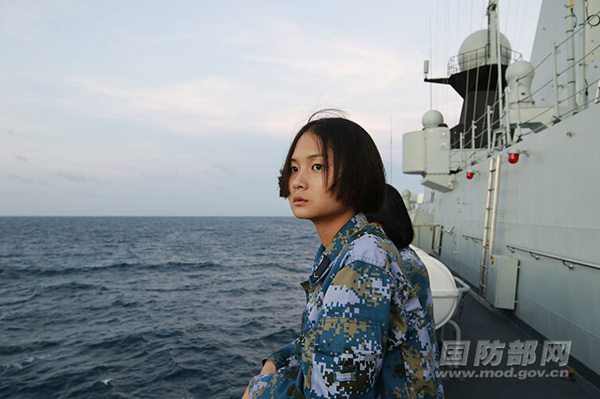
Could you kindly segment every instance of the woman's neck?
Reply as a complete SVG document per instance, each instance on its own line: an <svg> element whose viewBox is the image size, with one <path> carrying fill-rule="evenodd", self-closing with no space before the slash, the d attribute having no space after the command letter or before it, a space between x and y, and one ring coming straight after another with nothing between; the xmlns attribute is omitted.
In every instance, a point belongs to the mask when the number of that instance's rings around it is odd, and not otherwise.
<svg viewBox="0 0 600 399"><path fill-rule="evenodd" d="M313 220L314 225L320 238L322 245L326 248L331 242L335 236L341 229L351 218L355 216L357 212L353 210L349 210L332 218L328 218L324 220Z"/></svg>

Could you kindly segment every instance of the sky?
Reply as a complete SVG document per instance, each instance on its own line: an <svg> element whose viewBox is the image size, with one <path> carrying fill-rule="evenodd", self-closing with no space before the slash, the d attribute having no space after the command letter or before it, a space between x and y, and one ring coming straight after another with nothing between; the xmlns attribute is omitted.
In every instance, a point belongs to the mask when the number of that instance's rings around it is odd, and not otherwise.
<svg viewBox="0 0 600 399"><path fill-rule="evenodd" d="M287 201L278 197L277 176L292 139L311 114L323 108L338 108L369 132L380 150L389 182L399 190L421 191L420 176L402 175L402 133L421 129L421 115L432 107L441 111L451 127L460 114L460 100L451 88L424 84L423 61L430 59L430 77L447 77L446 65L469 33L486 27L486 0L290 1L77 0L0 0L0 216L292 216ZM542 0L500 0L500 27L515 49L528 60Z"/></svg>

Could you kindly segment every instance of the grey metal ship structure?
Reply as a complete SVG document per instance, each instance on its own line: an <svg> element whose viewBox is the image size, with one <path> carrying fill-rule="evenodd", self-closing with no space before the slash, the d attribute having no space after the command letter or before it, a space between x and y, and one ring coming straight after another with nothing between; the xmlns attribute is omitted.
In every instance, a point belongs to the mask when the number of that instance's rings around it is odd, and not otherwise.
<svg viewBox="0 0 600 399"><path fill-rule="evenodd" d="M544 1L540 13L532 54L529 62L510 48L510 42L498 29L496 0L491 0L488 7L488 29L476 32L467 37L456 56L450 59L447 78L425 78L429 84L449 84L464 99L459 124L447 127L440 112L431 109L423 115L423 129L403 134L403 173L421 175L424 193L417 195L406 192L402 193L411 208L416 236L413 244L439 259L455 274L470 284L475 292L493 308L503 309L547 339L570 343L570 356L592 375L600 375L600 121L600 0Z"/></svg>

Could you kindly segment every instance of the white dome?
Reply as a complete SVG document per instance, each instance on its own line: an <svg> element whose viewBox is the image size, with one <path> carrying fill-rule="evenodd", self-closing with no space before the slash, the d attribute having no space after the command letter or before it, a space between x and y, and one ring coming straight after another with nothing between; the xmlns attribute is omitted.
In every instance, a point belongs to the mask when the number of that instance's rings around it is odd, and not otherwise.
<svg viewBox="0 0 600 399"><path fill-rule="evenodd" d="M534 69L533 65L529 62L522 60L518 60L513 63L507 68L506 73L506 79L507 81L515 79L523 78L529 75L533 80L534 74Z"/></svg>
<svg viewBox="0 0 600 399"><path fill-rule="evenodd" d="M466 38L460 46L458 58L459 62L460 70L463 71L471 69L488 64L489 56L486 52L486 47L488 43L488 30L486 29L474 32ZM503 65L509 65L512 50L511 45L507 37L500 32L501 56Z"/></svg>
<svg viewBox="0 0 600 399"><path fill-rule="evenodd" d="M506 71L506 78L509 88L509 103L512 104L520 103L520 106L528 105L534 105L534 104L531 94L531 86L534 75L535 74L533 65L529 62L523 60L519 60L511 64Z"/></svg>
<svg viewBox="0 0 600 399"><path fill-rule="evenodd" d="M437 127L443 124L444 120L443 116L439 111L435 110L429 110L423 115L422 119L422 123L424 128L430 128Z"/></svg>

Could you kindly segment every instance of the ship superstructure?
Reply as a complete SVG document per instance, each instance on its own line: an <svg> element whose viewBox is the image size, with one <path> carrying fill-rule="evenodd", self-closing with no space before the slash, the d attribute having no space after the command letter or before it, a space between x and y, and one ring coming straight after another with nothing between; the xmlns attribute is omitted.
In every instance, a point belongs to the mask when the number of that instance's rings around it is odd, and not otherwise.
<svg viewBox="0 0 600 399"><path fill-rule="evenodd" d="M509 41L498 30L496 0L488 5L488 29L474 33L464 41L457 56L451 58L446 78L426 78L431 84L450 84L463 99L460 121L456 126L446 127L442 113L431 109L423 117L423 129L403 134L403 173L422 175L425 191L413 212L416 235L415 245L439 258L454 272L472 284L492 306L513 311L514 315L550 340L571 342L570 354L594 373L600 374L600 191L600 0L547 1L543 3L530 62L511 49ZM403 193L408 203L414 203L414 195Z"/></svg>

